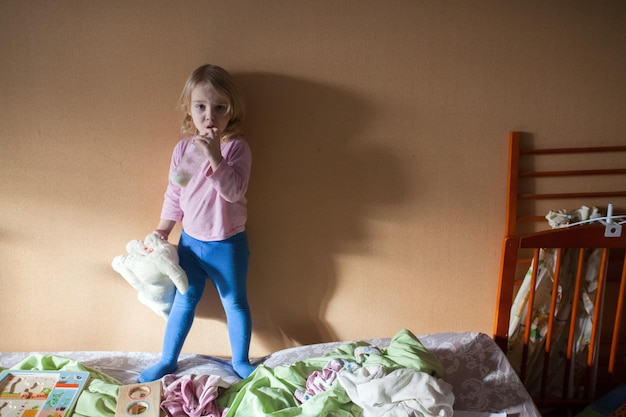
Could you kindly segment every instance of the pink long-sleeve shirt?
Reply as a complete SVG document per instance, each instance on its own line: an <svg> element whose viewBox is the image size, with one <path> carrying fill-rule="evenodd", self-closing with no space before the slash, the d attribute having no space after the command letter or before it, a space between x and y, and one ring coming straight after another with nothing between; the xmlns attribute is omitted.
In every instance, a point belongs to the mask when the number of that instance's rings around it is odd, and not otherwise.
<svg viewBox="0 0 626 417"><path fill-rule="evenodd" d="M223 160L213 172L207 159L199 172L194 175L186 186L182 187L170 180L166 190L161 214L161 218L166 220L181 221L183 228L188 235L203 241L214 241L223 240L245 230L247 215L247 200L245 194L247 190L250 175L252 156L249 146L243 138L234 138L221 145ZM183 155L193 138L187 138L182 140L175 146L170 163L170 179Z"/></svg>

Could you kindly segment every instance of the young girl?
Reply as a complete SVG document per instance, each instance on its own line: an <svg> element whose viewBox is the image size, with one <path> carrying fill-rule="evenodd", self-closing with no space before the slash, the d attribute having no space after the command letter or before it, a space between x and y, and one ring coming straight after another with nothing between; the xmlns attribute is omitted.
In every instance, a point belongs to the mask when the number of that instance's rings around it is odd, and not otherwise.
<svg viewBox="0 0 626 417"><path fill-rule="evenodd" d="M170 181L166 191L159 224L155 232L166 241L176 222L183 222L178 251L181 266L185 271L189 281L188 291L183 295L177 291L166 326L162 354L159 362L142 372L139 377L139 382L153 381L175 371L179 355L194 320L196 306L200 300L208 278L217 290L225 310L232 353L233 370L244 379L254 370L248 357L251 334L251 319L246 290L249 251L245 226L247 218L246 194L251 168L251 151L245 140L241 137L243 110L241 98L229 73L217 66L205 65L196 69L190 76L181 94L180 104L186 116L183 122L183 132L194 135L180 141L174 148L170 166ZM204 159L184 187L171 179L186 150L192 144L198 148Z"/></svg>

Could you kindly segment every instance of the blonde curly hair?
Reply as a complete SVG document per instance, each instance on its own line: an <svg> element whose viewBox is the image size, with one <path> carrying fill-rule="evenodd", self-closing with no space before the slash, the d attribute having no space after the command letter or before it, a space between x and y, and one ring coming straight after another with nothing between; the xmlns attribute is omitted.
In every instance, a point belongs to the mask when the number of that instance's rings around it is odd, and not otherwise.
<svg viewBox="0 0 626 417"><path fill-rule="evenodd" d="M179 100L179 105L185 116L181 124L181 129L182 133L196 135L198 131L193 122L191 115L191 93L196 86L203 84L207 84L211 86L228 100L228 106L227 113L229 116L229 122L226 128L222 134L221 140L225 142L232 138L243 134L243 121L245 114L242 97L238 87L230 74L225 70L218 66L208 64L199 67L193 71L187 80L184 87Z"/></svg>

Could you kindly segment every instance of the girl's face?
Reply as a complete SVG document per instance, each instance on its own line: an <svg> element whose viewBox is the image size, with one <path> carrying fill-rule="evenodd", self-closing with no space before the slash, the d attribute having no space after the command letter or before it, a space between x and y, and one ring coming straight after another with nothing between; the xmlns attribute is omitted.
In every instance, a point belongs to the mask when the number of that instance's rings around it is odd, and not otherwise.
<svg viewBox="0 0 626 417"><path fill-rule="evenodd" d="M229 102L227 98L219 93L209 84L198 84L192 91L191 96L190 114L200 136L208 136L210 131L215 127L221 134L226 128L230 120L230 116L228 112Z"/></svg>

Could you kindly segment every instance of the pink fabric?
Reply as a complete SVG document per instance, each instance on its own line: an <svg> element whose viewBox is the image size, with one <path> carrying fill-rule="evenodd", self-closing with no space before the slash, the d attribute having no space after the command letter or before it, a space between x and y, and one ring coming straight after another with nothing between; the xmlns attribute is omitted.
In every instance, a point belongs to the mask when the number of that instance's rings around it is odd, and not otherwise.
<svg viewBox="0 0 626 417"><path fill-rule="evenodd" d="M167 187L161 214L162 219L177 221L182 221L184 231L194 238L203 241L216 241L226 239L245 230L245 226L247 219L247 200L245 196L247 191L251 168L252 158L250 147L243 138L234 138L221 145L221 151L224 159L215 171L211 170L208 160L199 172L193 176L186 186L182 187L170 180ZM174 171L193 137L181 140L175 147L172 156L170 166L170 174Z"/></svg>
<svg viewBox="0 0 626 417"><path fill-rule="evenodd" d="M306 380L306 391L296 390L295 395L296 399L302 403L312 397L329 389L337 380L338 373L343 369L344 364L341 359L331 359L321 371L314 371Z"/></svg>
<svg viewBox="0 0 626 417"><path fill-rule="evenodd" d="M220 377L212 375L186 375L179 378L175 375L170 374L163 377L163 392L164 398L161 404L161 409L166 412L169 417L198 417L202 416L213 417L222 417L225 411L220 410L215 401L219 394L219 388L226 388L230 385L223 381Z"/></svg>

